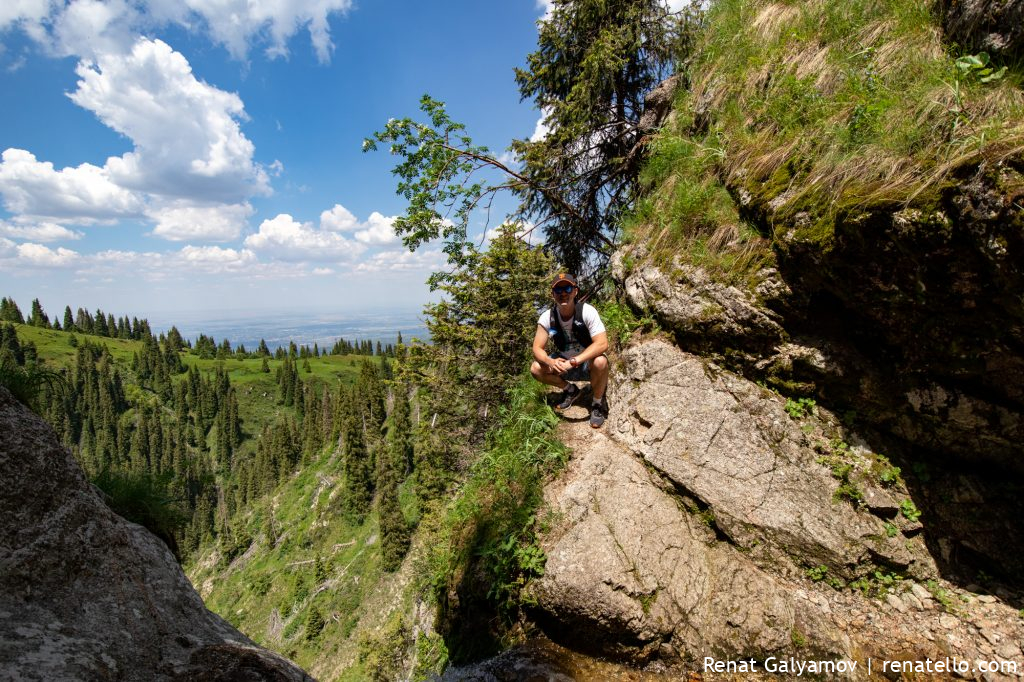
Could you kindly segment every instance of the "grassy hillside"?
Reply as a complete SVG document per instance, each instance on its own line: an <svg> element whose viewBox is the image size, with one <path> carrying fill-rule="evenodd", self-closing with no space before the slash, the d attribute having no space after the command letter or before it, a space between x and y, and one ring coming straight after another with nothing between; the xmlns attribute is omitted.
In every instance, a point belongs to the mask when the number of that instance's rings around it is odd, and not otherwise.
<svg viewBox="0 0 1024 682"><path fill-rule="evenodd" d="M763 0L717 0L710 7L686 73L689 86L680 92L672 118L655 140L644 180L652 193L636 208L626 239L653 247L656 258L666 264L676 253L716 272L724 279L740 283L774 258L770 247L798 242L828 250L837 215L868 211L875 207L930 208L955 168L986 159L994 161L1024 149L1024 97L1020 65L981 64L987 56L966 55L945 43L929 4L905 0L794 3Z"/></svg>
<svg viewBox="0 0 1024 682"><path fill-rule="evenodd" d="M243 428L247 436L254 437L258 435L262 426L273 422L276 417L286 414L294 414L294 410L278 404L277 372L285 360L268 358L269 372L262 372L262 358L237 359L233 357L222 360L201 358L185 350L180 357L186 367L194 366L204 373L213 373L218 365L223 366L232 385L236 388ZM129 381L128 391L146 390L133 383L130 368L133 355L143 351L143 343L139 341L60 331L22 324L15 324L19 340L35 343L39 358L54 368L70 367L74 364L77 344L87 342L107 348ZM368 356L350 355L332 355L308 359L310 372L304 370L303 361L298 361L301 379L334 388L339 384L350 388L358 377L360 364ZM251 441L245 441L242 447L251 447Z"/></svg>
<svg viewBox="0 0 1024 682"><path fill-rule="evenodd" d="M350 636L361 618L384 624L393 610L400 615L408 610L412 598L407 574L390 575L381 571L377 515L373 513L361 524L352 524L337 507L342 482L340 451L332 448L285 483L260 507L248 510L235 525L244 535L248 549L229 561L216 545L207 546L186 570L210 609L217 612L257 642L287 655L309 671L335 665L331 680L338 676L337 662L344 661L342 679L366 679L363 662L359 661L359 640ZM368 598L384 590L389 597L367 609ZM415 514L412 496L405 495L405 508L410 522Z"/></svg>

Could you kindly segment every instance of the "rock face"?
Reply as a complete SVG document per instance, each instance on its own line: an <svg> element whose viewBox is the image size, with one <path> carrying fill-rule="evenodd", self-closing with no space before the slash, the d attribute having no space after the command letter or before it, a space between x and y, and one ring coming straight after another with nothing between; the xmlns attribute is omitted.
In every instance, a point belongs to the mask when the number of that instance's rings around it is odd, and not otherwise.
<svg viewBox="0 0 1024 682"><path fill-rule="evenodd" d="M983 50L1009 59L1018 58L1024 54L1024 0L940 0L938 7L946 35L949 40L972 50Z"/></svg>
<svg viewBox="0 0 1024 682"><path fill-rule="evenodd" d="M795 228L777 227L776 268L762 270L749 291L719 283L701 269L681 262L668 269L645 265L643 248L634 248L631 260L642 264L627 272L620 253L613 273L633 305L674 335L679 345L783 390L788 394L812 394L844 410L855 409L864 420L910 444L989 469L1024 473L1024 302L1024 207L1024 160L1017 155L999 161L968 164L953 173L948 183L919 208L879 207L839 214L829 242L804 241ZM750 202L741 207L750 221L765 226L790 224L774 212L772 201Z"/></svg>
<svg viewBox="0 0 1024 682"><path fill-rule="evenodd" d="M582 445L566 484L553 500L571 526L549 549L544 577L534 585L534 593L545 613L541 621L558 622L557 631L574 646L641 664L654 656L665 660L698 659L705 655L762 657L787 651L794 631L813 633L815 650L835 654L842 651L839 634L825 624L818 609L809 601L793 599L775 579L760 571L750 559L715 540L714 532L678 504L677 497L665 489L640 461L599 433Z"/></svg>
<svg viewBox="0 0 1024 682"><path fill-rule="evenodd" d="M564 432L573 454L566 472L546 489L546 501L560 521L542 542L548 558L544 574L531 588L538 605L537 620L551 638L573 647L638 663L699 665L706 655L721 660L778 659L859 661L864 668L867 658L904 661L955 655L971 660L989 655L992 640L1018 642L1024 628L1014 605L1021 595L961 597L934 587L942 583L916 521L898 513L908 491L882 460L823 409L795 418L785 412L783 398L664 341L651 339L627 350L613 376L611 412L604 429L595 432L582 423L567 425ZM931 585L957 615L944 613L923 583ZM979 634L976 624L984 622L992 638Z"/></svg>
<svg viewBox="0 0 1024 682"><path fill-rule="evenodd" d="M117 516L103 502L70 454L61 446L51 428L0 388L0 483L4 492L0 500L0 654L5 678L21 680L254 680L303 681L312 679L288 660L258 647L222 619L207 610L165 545L148 531Z"/></svg>

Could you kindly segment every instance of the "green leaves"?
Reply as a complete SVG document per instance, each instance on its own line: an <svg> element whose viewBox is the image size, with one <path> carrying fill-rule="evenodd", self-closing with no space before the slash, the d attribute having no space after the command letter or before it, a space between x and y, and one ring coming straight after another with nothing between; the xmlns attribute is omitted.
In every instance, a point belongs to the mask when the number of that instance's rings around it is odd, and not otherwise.
<svg viewBox="0 0 1024 682"><path fill-rule="evenodd" d="M977 55L964 55L956 60L955 65L960 78L966 80L976 80L983 84L995 82L1003 78L1007 70L1006 65L995 71L991 65L989 54L980 51Z"/></svg>
<svg viewBox="0 0 1024 682"><path fill-rule="evenodd" d="M487 147L473 145L471 138L464 134L465 127L448 116L444 103L425 95L420 99L420 108L427 116L429 123L420 123L409 118L391 119L384 128L363 141L363 151L377 151L381 145L386 146L390 153L403 159L391 171L399 180L396 191L410 202L406 213L395 221L395 230L409 249L413 250L430 241L441 239L450 263L456 267L464 267L472 256L474 245L467 239L471 214L487 198L509 186L501 183L488 183L478 178L488 169L500 170L505 167L490 155ZM428 281L433 290L449 279L448 272L433 273Z"/></svg>

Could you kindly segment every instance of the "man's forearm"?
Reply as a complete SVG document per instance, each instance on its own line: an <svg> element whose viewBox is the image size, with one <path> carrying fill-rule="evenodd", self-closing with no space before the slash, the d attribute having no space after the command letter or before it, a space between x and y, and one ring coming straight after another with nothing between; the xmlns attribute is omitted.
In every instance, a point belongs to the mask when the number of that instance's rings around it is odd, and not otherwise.
<svg viewBox="0 0 1024 682"><path fill-rule="evenodd" d="M602 344L595 342L574 357L579 365L603 354L607 349L607 344Z"/></svg>

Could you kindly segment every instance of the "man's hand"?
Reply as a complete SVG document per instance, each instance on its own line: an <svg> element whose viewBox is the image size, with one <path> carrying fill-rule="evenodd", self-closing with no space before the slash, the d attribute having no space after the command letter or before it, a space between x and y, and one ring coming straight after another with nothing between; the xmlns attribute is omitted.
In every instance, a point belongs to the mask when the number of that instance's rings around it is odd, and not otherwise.
<svg viewBox="0 0 1024 682"><path fill-rule="evenodd" d="M563 358L551 358L545 366L548 372L556 375L560 375L572 369L571 363L567 360Z"/></svg>

